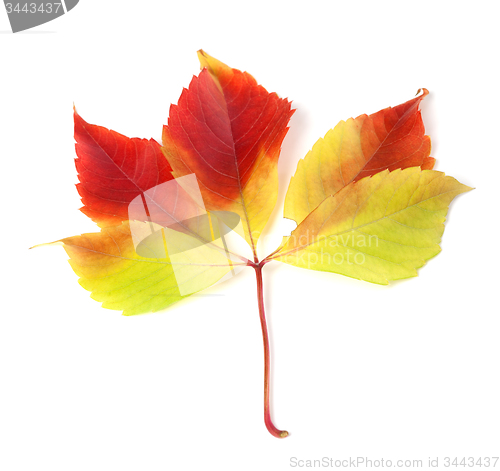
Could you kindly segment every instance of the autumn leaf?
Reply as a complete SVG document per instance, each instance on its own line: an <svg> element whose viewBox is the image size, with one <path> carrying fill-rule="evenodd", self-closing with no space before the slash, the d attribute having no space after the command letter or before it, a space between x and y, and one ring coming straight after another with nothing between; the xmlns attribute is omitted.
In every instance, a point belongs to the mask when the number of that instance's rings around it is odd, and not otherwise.
<svg viewBox="0 0 500 471"><path fill-rule="evenodd" d="M333 196L327 197L293 232L279 252L270 258L300 267L337 273L374 283L385 284L392 280L417 276L417 270L440 251L439 245L444 229L444 223L450 202L459 194L472 189L439 172L412 167L404 170L384 171L349 184Z"/></svg>
<svg viewBox="0 0 500 471"><path fill-rule="evenodd" d="M198 54L203 69L199 76L193 78L188 89L184 89L177 105L172 105L168 122L163 131L163 150L176 178L194 173L197 177L207 210L222 210L234 212L241 217L246 239L252 249L255 261L257 260L256 243L276 203L278 191L277 163L282 142L288 129L287 125L293 112L288 101L281 99L274 93L268 93L250 74L233 69L213 58L202 50Z"/></svg>
<svg viewBox="0 0 500 471"><path fill-rule="evenodd" d="M71 267L79 277L81 286L92 293L92 298L102 303L103 308L122 310L124 315L132 315L147 312L154 312L182 299L174 274L172 264L167 256L161 257L154 253L149 257L141 257L137 255L132 239L128 222L119 225L101 229L101 233L91 233L78 236L65 238L58 242L63 245L70 258Z"/></svg>
<svg viewBox="0 0 500 471"><path fill-rule="evenodd" d="M316 143L299 165L286 194L284 216L295 220L299 225L275 252L260 261L257 256L257 242L276 204L278 187L277 162L293 111L288 101L266 91L250 74L231 68L200 50L198 54L202 69L182 93L177 104L171 106L168 122L163 128L162 145L152 139L129 138L111 130L88 123L75 112L76 165L83 212L100 227L100 232L68 237L48 245L63 245L81 285L106 308L120 310L126 315L155 312L237 274L248 265L256 271L257 297L264 347L264 422L271 435L283 439L289 433L276 427L272 421L270 406L270 347L264 307L263 266L274 260L305 268L336 273L379 284L417 275L417 269L438 253L449 203L459 194L471 190L454 179L432 169L435 161L430 155L430 139L425 134L419 106L427 91L402 105L343 121ZM240 255L250 246L252 259Z"/></svg>
<svg viewBox="0 0 500 471"><path fill-rule="evenodd" d="M429 137L425 135L419 104L429 92L424 88L422 95L393 108L387 108L368 116L366 114L340 122L322 138L317 141L310 152L299 163L295 174L292 178L285 199L284 216L299 223L313 210L329 196L333 195L350 183L382 171L419 166L423 169L432 169L436 160L430 156L431 145Z"/></svg>
<svg viewBox="0 0 500 471"><path fill-rule="evenodd" d="M118 226L102 228L100 233L90 233L63 239L55 243L62 244L70 259L71 266L79 278L81 286L92 293L92 298L103 303L102 306L109 309L122 310L124 315L134 315L161 310L189 295L212 285L229 272L236 262L228 263L223 253L213 250L204 245L196 252L197 260L192 263L172 262L172 258L163 248L162 238L159 245L154 239L147 240L139 249L134 245L129 220ZM190 238L184 234L176 232L183 242ZM148 230L147 225L143 223L144 229Z"/></svg>
<svg viewBox="0 0 500 471"><path fill-rule="evenodd" d="M101 227L116 225L128 220L129 205L138 195L165 182L173 179L170 166L162 154L160 145L153 139L148 140L128 137L100 126L89 124L74 109L74 133L77 158L75 162L80 183L76 185L84 206L80 210Z"/></svg>

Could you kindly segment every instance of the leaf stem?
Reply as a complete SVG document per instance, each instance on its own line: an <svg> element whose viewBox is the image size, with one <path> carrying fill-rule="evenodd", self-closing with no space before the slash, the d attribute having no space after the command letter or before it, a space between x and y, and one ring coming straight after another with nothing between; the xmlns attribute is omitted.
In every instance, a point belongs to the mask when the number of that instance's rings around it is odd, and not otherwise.
<svg viewBox="0 0 500 471"><path fill-rule="evenodd" d="M258 305L263 337L264 351L264 363L265 367L264 372L264 418L265 424L269 432L275 437L280 438L284 438L288 436L288 432L279 430L273 424L270 411L270 356L269 339L264 308L263 287L262 268L266 262L264 261L257 264L250 264L256 271Z"/></svg>

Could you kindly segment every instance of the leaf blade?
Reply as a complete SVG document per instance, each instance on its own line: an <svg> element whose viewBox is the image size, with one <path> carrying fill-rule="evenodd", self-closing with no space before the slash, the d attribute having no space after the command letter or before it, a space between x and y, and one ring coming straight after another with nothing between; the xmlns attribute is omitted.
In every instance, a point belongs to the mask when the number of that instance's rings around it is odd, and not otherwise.
<svg viewBox="0 0 500 471"><path fill-rule="evenodd" d="M62 239L52 244L62 244L70 259L70 265L79 278L80 285L91 293L91 298L103 303L104 308L123 311L126 316L159 311L187 297L184 291L196 292L214 284L230 271L235 264L224 263L218 264L214 260L223 260L222 255L211 248L201 247L207 258L191 265L187 263L183 266L172 261L161 240L151 241L144 247L149 256L139 255L133 242L129 221L119 226L109 226L101 229L100 233L90 233ZM181 242L190 237L181 233L177 233ZM187 288L181 283L192 283ZM189 261L184 255L182 261ZM195 254L200 257L200 249Z"/></svg>
<svg viewBox="0 0 500 471"><path fill-rule="evenodd" d="M106 227L120 224L128 219L128 206L137 196L154 187L173 179L171 169L162 152L159 143L152 139L129 138L112 130L88 123L79 115L75 108L74 113L76 158L75 163L80 183L76 185L84 206L80 210L101 227Z"/></svg>
<svg viewBox="0 0 500 471"><path fill-rule="evenodd" d="M390 281L415 276L419 268L440 251L439 243L444 229L444 223L450 202L459 194L472 189L439 172L412 167L404 170L385 171L350 184L340 191L324 200L284 241L284 246L271 258L299 267L332 272L375 283L386 284Z"/></svg>
<svg viewBox="0 0 500 471"><path fill-rule="evenodd" d="M239 214L244 222L245 237L255 253L257 241L274 207L277 197L277 164L282 142L288 129L287 124L293 112L288 101L280 98L274 93L268 93L250 74L231 68L200 50L199 55L203 69L198 77L194 77L188 89L184 90L177 105L172 105L168 123L163 132L163 150L176 178L193 173L197 176L207 210L231 211Z"/></svg>
<svg viewBox="0 0 500 471"><path fill-rule="evenodd" d="M392 170L416 166L420 166L424 169L432 169L436 160L429 156L431 148L429 136L425 136L425 131L419 108L420 103L429 92L423 88L423 94L407 102L392 108L387 108L371 115L363 115L340 122L322 138L317 141L305 157L299 161L296 172L291 181L285 199L284 216L299 223L327 197L334 194L350 183L387 169Z"/></svg>

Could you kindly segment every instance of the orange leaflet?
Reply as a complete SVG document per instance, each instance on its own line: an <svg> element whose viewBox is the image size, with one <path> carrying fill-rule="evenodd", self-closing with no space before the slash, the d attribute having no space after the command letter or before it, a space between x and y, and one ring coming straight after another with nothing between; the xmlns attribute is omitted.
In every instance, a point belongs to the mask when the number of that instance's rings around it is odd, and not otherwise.
<svg viewBox="0 0 500 471"><path fill-rule="evenodd" d="M75 162L78 173L79 183L77 189L84 205L80 210L101 227L117 225L129 219L128 211L130 203L138 196L162 183L173 179L170 166L162 153L159 143L152 139L129 138L116 132L103 127L87 123L75 110L74 114L76 147L77 158Z"/></svg>
<svg viewBox="0 0 500 471"><path fill-rule="evenodd" d="M288 101L280 98L274 93L269 93L249 74L229 67L200 50L199 55L201 64L204 68L198 77L193 77L189 88L184 90L177 105L171 106L168 124L163 131L163 149L176 178L194 173L198 180L205 205L208 210L222 210L231 211L241 216L246 239L255 253L257 240L276 203L278 187L277 164L282 142L288 129L287 125L293 112Z"/></svg>
<svg viewBox="0 0 500 471"><path fill-rule="evenodd" d="M385 170L392 170L417 166L423 169L432 169L436 160L429 156L431 148L430 137L426 135L419 107L420 102L429 92L423 88L423 94L405 103L392 108L387 108L371 115L364 114L354 119L339 122L337 126L316 142L312 149L298 165L297 170L290 183L285 202L284 216L299 223L326 198L334 194L350 183Z"/></svg>

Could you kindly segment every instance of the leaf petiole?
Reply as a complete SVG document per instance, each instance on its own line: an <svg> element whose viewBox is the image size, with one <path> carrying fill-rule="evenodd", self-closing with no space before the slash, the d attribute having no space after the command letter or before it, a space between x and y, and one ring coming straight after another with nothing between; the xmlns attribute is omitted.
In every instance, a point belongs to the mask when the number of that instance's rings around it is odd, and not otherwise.
<svg viewBox="0 0 500 471"><path fill-rule="evenodd" d="M277 429L272 422L270 408L270 356L269 339L264 306L262 268L268 260L263 260L258 263L250 263L249 265L255 269L257 282L257 293L259 312L263 338L264 352L264 418L265 424L269 432L275 437L280 438L284 438L288 436L288 432Z"/></svg>

